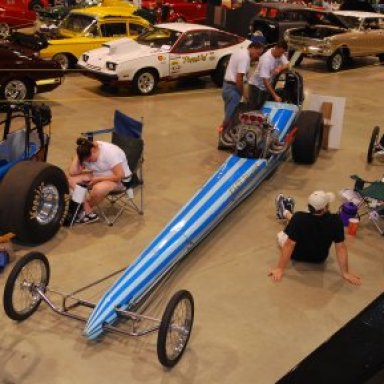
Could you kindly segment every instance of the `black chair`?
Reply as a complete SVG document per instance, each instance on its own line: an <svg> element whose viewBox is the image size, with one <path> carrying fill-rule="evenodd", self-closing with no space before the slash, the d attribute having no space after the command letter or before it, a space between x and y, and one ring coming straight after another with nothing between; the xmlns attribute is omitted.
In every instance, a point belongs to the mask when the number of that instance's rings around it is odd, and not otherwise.
<svg viewBox="0 0 384 384"><path fill-rule="evenodd" d="M143 121L138 121L116 110L114 116L114 128L85 132L81 134L85 136L90 140L93 140L95 135L108 133L112 133L111 142L121 148L124 152L127 158L128 164L133 174L129 177L121 180L122 188L118 190L110 192L106 199L110 204L108 209L103 202L99 204L98 208L101 215L109 226L112 226L123 213L127 211L133 211L141 215L143 214L143 164L144 142L141 136L142 135ZM113 213L108 212L112 205ZM134 193L136 189L139 189L138 194Z"/></svg>

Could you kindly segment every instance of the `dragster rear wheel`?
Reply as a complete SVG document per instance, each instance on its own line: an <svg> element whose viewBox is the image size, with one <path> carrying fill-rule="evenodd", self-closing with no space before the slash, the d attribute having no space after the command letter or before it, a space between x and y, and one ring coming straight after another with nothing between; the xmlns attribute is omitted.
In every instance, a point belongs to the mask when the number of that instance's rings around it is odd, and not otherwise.
<svg viewBox="0 0 384 384"><path fill-rule="evenodd" d="M316 161L320 151L322 143L323 131L323 118L321 112L311 111L301 111L296 120L295 126L298 128L292 144L292 158L296 163L311 164Z"/></svg>
<svg viewBox="0 0 384 384"><path fill-rule="evenodd" d="M184 351L189 340L192 329L194 317L194 301L190 292L186 290L181 290L176 292L168 303L164 312L161 322L158 335L157 348L158 359L162 365L168 368L175 366L180 359Z"/></svg>
<svg viewBox="0 0 384 384"><path fill-rule="evenodd" d="M45 255L39 252L30 252L20 259L11 271L5 284L3 302L5 312L10 319L18 321L23 321L32 315L37 309L41 302L41 298L35 288L40 288L44 291L49 282L50 274L50 269L48 260Z"/></svg>
<svg viewBox="0 0 384 384"><path fill-rule="evenodd" d="M374 127L372 132L368 148L367 157L367 161L368 163L372 163L375 150L376 146L378 145L380 129L377 125L376 127Z"/></svg>

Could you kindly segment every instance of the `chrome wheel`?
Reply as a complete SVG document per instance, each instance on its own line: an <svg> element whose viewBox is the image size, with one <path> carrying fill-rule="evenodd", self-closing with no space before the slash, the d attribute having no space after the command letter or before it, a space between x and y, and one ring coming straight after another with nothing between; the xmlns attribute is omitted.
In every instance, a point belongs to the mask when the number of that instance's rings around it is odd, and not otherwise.
<svg viewBox="0 0 384 384"><path fill-rule="evenodd" d="M10 101L19 100L23 100L28 99L29 90L27 85L24 81L15 79L11 80L5 85L4 90L4 97L5 99Z"/></svg>
<svg viewBox="0 0 384 384"><path fill-rule="evenodd" d="M5 285L3 302L6 314L13 320L22 321L29 317L37 308L41 301L41 297L38 292L38 289L44 292L49 282L50 270L48 260L42 253L36 252L31 252L19 260L9 275Z"/></svg>
<svg viewBox="0 0 384 384"><path fill-rule="evenodd" d="M178 362L182 355L189 340L190 334L192 329L194 316L194 304L192 296L188 291L183 290L178 292L172 297L167 306L162 319L159 331L157 348L159 361L166 367L172 367Z"/></svg>
<svg viewBox="0 0 384 384"><path fill-rule="evenodd" d="M140 93L143 94L150 94L154 89L156 84L156 80L155 75L151 72L143 72L138 76L137 81L137 87Z"/></svg>
<svg viewBox="0 0 384 384"><path fill-rule="evenodd" d="M69 56L63 53L59 53L59 54L54 55L52 59L58 62L63 70L67 70L70 66L70 61Z"/></svg>
<svg viewBox="0 0 384 384"><path fill-rule="evenodd" d="M46 225L50 223L55 220L59 209L60 203L60 194L56 186L52 185L42 185L39 189L38 193L36 193L35 198L33 202L33 207L36 207L34 214L38 223L42 225Z"/></svg>

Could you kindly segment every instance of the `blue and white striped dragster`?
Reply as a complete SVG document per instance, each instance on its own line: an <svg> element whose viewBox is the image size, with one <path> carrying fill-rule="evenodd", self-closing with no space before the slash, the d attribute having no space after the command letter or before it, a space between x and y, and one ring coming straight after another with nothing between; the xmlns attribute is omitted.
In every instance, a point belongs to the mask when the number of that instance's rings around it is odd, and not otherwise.
<svg viewBox="0 0 384 384"><path fill-rule="evenodd" d="M89 318L84 331L87 338L94 339L102 333L104 324L112 324L117 318L115 307L129 310L179 261L191 251L220 221L255 189L278 165L285 155L283 153L259 159L255 158L243 158L232 154L222 165L139 256L125 271L119 279L110 287L97 304ZM298 110L298 106L283 103L267 102L262 111L278 131L279 138L282 142L292 129Z"/></svg>

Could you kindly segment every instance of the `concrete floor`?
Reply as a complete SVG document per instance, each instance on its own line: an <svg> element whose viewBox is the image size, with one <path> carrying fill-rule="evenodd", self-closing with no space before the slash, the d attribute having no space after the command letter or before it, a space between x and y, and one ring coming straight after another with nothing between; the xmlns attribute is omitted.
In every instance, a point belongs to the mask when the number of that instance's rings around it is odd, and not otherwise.
<svg viewBox="0 0 384 384"><path fill-rule="evenodd" d="M322 151L318 162L312 166L297 165L289 160L240 206L200 245L194 250L165 287L148 313L160 315L165 302L175 290L185 288L192 292L195 299L195 323L188 349L177 367L171 371L164 370L156 359L156 336L139 339L108 335L97 343L89 342L82 336L82 324L56 315L44 305L29 319L22 323L12 322L0 311L0 383L92 384L97 383L251 383L270 384L277 380L383 291L384 265L382 239L371 223L363 219L356 237L347 239L351 270L362 276L363 284L360 288L349 285L340 278L333 251L323 271L300 264L289 268L283 281L277 284L271 282L267 275L279 255L274 235L283 227L275 220L274 197L280 191L295 197L298 209L305 209L307 196L314 190L322 189L335 192L352 185L349 175L356 173L368 179L380 179L384 170L383 164L367 165L365 161L367 145L373 125L384 125L380 92L384 77L383 68L373 59L361 60L352 68L336 74L326 73L321 62L305 62L299 71L304 75L306 93L347 97L341 150ZM78 74L70 74L61 88L36 98L51 104L53 113L52 140L49 161L65 168L74 152L76 139L82 131L111 127L114 109L118 109L137 118L145 117L145 216L126 215L112 229L101 223L62 229L53 240L34 249L46 253L50 261L52 273L50 286L67 291L74 290L130 263L224 160L229 154L216 150L217 134L215 130L222 118L221 93L206 79L184 84L169 84L151 97L134 97L130 91L111 93L100 88L99 84ZM105 283L86 293L83 297L96 301L107 287ZM0 275L1 290L11 268ZM16 245L19 257L30 250ZM334 211L342 202L338 200L333 205Z"/></svg>

